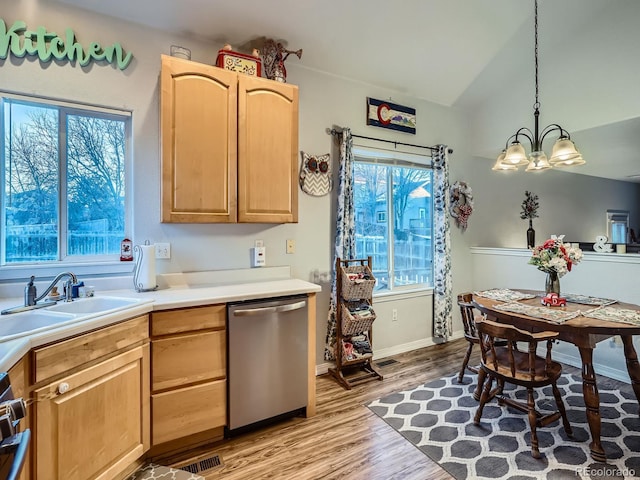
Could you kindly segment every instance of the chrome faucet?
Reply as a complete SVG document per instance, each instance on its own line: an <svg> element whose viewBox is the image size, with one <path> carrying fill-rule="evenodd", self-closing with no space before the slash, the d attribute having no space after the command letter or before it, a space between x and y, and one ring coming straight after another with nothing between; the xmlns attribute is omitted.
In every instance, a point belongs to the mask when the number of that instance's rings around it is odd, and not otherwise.
<svg viewBox="0 0 640 480"><path fill-rule="evenodd" d="M0 315L12 314L55 305L57 301L49 301L37 303L44 298L63 277L70 277L64 284L65 288L65 301L69 302L73 301L73 285L78 283L76 275L70 272L64 272L57 275L42 295L37 296L36 286L34 284L35 276L31 276L29 281L24 290L24 306L19 306L13 307L0 311Z"/></svg>
<svg viewBox="0 0 640 480"><path fill-rule="evenodd" d="M32 306L37 304L37 302L45 298L56 284L64 277L69 277L65 284L65 301L68 302L73 301L72 290L72 286L77 283L77 276L71 272L62 272L56 276L46 289L42 295L37 296L35 285L33 286L34 276L31 277L30 281L25 290L25 306Z"/></svg>

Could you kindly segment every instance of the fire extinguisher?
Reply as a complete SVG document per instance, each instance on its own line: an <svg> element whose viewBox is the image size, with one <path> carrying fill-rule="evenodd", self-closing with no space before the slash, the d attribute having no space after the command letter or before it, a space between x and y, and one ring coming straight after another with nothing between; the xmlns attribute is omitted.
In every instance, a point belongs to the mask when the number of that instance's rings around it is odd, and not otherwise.
<svg viewBox="0 0 640 480"><path fill-rule="evenodd" d="M126 238L121 241L121 246L120 261L133 261L133 257L132 240Z"/></svg>

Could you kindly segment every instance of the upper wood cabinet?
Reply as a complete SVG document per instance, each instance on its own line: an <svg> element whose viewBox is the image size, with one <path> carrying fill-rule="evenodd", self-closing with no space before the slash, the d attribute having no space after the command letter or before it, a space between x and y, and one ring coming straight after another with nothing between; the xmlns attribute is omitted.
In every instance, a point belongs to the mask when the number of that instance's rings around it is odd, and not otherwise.
<svg viewBox="0 0 640 480"><path fill-rule="evenodd" d="M298 134L298 88L292 85L242 74L207 65L162 55L161 87L162 197L162 221L174 223L293 223L298 221L297 174Z"/></svg>
<svg viewBox="0 0 640 480"><path fill-rule="evenodd" d="M289 223L298 221L298 172L297 168L298 148L298 87L265 79L238 74L239 83L238 102L238 216L239 222L268 223Z"/></svg>
<svg viewBox="0 0 640 480"><path fill-rule="evenodd" d="M178 223L223 223L236 222L237 127L237 73L197 63L162 55L161 90L162 195L162 221Z"/></svg>

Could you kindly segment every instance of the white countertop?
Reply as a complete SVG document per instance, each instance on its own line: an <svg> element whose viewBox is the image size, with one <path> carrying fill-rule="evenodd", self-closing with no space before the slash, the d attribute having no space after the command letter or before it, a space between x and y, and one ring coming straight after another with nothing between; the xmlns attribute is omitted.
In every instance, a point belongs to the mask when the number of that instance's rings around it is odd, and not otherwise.
<svg viewBox="0 0 640 480"><path fill-rule="evenodd" d="M321 286L295 278L281 278L279 279L230 284L212 283L190 283L170 281L161 282L164 286L155 291L138 293L133 288L108 290L104 291L96 290L95 296L134 298L140 301L134 305L109 314L98 316L59 326L9 341L0 342L0 371L6 371L32 348L141 315L154 311L267 298L320 292ZM0 309L6 308L22 304L23 299L19 298L0 299ZM2 328L2 317L0 317L0 336Z"/></svg>

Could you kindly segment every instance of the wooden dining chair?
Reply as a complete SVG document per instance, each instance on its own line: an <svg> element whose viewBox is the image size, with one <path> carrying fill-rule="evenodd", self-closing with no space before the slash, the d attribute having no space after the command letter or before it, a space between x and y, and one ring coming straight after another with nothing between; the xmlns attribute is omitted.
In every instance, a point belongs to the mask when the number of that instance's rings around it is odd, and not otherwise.
<svg viewBox="0 0 640 480"><path fill-rule="evenodd" d="M485 377L485 373L476 366L469 365L470 358L475 344L479 344L479 339L475 324L475 317L482 318L482 316L474 307L472 303L473 294L469 292L457 295L457 302L460 308L464 332L464 336L468 343L468 345L458 377L458 383L462 383L463 378L466 370L478 374L478 385L474 393L474 399L479 400ZM497 340L497 345L504 346L507 342L503 340Z"/></svg>
<svg viewBox="0 0 640 480"><path fill-rule="evenodd" d="M485 404L496 396L500 405L507 405L528 414L531 433L531 448L533 458L540 458L536 428L545 426L561 418L566 434L572 437L572 430L567 417L565 407L556 383L562 372L561 364L552 360L551 355L553 340L559 336L558 332L544 332L530 333L519 329L511 325L503 324L480 318L475 320L479 336L482 359L480 369L486 373L487 378L474 419L475 425L479 424ZM534 389L550 385L557 407L557 412L543 415L535 409ZM527 388L527 403L522 402L502 395L505 382L521 386ZM536 354L537 344L546 340L547 346L545 359ZM528 352L518 351L515 347L515 342L527 342ZM497 346L494 339L507 339L507 346ZM494 379L497 383L496 389L491 389Z"/></svg>

